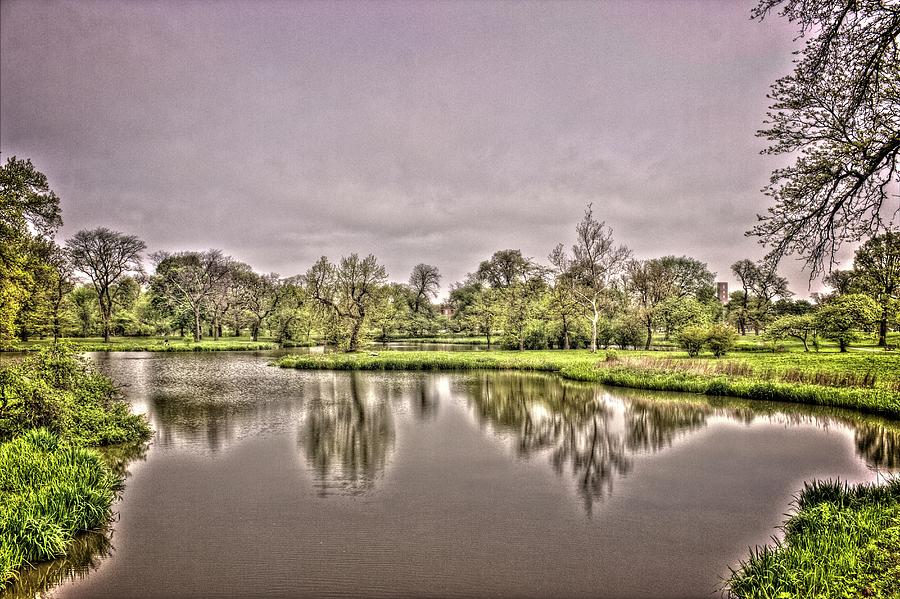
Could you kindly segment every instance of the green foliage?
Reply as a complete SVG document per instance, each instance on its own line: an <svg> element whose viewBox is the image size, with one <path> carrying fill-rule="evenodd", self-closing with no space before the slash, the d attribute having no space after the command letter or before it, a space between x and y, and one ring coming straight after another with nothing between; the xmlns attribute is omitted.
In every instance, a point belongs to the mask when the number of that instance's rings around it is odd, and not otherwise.
<svg viewBox="0 0 900 599"><path fill-rule="evenodd" d="M611 340L622 349L636 348L644 343L645 339L645 325L637 315L632 314L621 317L612 321L610 325L611 329L610 334Z"/></svg>
<svg viewBox="0 0 900 599"><path fill-rule="evenodd" d="M900 479L895 479L884 486L862 485L852 486L836 481L818 481L807 485L796 499L797 512L784 523L784 540L779 540L771 547L756 548L732 575L728 582L729 596L743 599L770 598L866 597L887 598L900 596Z"/></svg>
<svg viewBox="0 0 900 599"><path fill-rule="evenodd" d="M788 315L779 317L766 328L766 337L774 343L775 342L789 338L795 338L803 343L804 351L809 351L809 342L811 337L815 346L816 332L816 318L811 314L805 314L801 315Z"/></svg>
<svg viewBox="0 0 900 599"><path fill-rule="evenodd" d="M862 294L847 294L833 299L820 308L816 313L816 324L822 336L837 342L842 352L846 351L846 347L859 337L859 330L869 330L878 317L878 305L869 297Z"/></svg>
<svg viewBox="0 0 900 599"><path fill-rule="evenodd" d="M717 359L723 356L734 348L737 337L735 330L731 327L723 324L714 324L707 327L706 345Z"/></svg>
<svg viewBox="0 0 900 599"><path fill-rule="evenodd" d="M56 275L47 258L57 249L51 236L62 223L58 197L50 189L46 176L34 168L30 160L20 160L13 155L0 168L0 347L7 345L30 327L45 323L50 291L54 286Z"/></svg>
<svg viewBox="0 0 900 599"><path fill-rule="evenodd" d="M702 325L691 325L683 328L676 338L678 345L687 352L690 357L695 357L699 355L706 343L708 331L706 326Z"/></svg>
<svg viewBox="0 0 900 599"><path fill-rule="evenodd" d="M150 430L145 418L131 413L128 406L110 380L90 368L69 350L60 346L51 346L27 357L20 363L0 370L0 382L5 403L0 404L0 440L9 440L34 428L44 427L65 440L84 445L106 445L133 441L149 437Z"/></svg>
<svg viewBox="0 0 900 599"><path fill-rule="evenodd" d="M29 430L17 439L0 444L0 588L14 579L16 569L27 563L47 560L64 555L67 545L78 533L98 528L106 523L110 515L110 506L122 482L110 469L96 452L68 444L46 429Z"/></svg>

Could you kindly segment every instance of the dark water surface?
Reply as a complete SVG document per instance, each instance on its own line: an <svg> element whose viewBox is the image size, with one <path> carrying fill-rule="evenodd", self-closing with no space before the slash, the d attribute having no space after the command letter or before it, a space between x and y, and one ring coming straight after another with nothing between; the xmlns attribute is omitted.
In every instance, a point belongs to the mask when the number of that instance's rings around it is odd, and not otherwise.
<svg viewBox="0 0 900 599"><path fill-rule="evenodd" d="M767 543L805 479L836 476L852 481L872 481L900 463L897 425L861 415L799 406L708 400L699 396L640 392L571 383L549 375L513 373L368 373L284 370L268 366L268 355L218 352L205 354L103 353L91 355L100 368L121 384L136 410L146 413L157 433L148 451L128 465L129 474L111 534L85 537L70 557L24 575L29 591L62 580L50 593L57 597L434 596L697 597L715 595L723 578L750 545Z"/></svg>

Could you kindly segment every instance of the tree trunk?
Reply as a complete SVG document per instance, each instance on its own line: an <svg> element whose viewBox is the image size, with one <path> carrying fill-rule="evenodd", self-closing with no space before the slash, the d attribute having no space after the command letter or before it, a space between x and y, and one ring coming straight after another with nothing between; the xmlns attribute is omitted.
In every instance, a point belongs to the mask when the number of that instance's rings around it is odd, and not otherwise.
<svg viewBox="0 0 900 599"><path fill-rule="evenodd" d="M647 320L647 334L645 346L645 350L649 350L651 346L652 340L652 324L649 318Z"/></svg>
<svg viewBox="0 0 900 599"><path fill-rule="evenodd" d="M193 339L195 343L200 342L201 338L201 334L200 315L199 310L194 310L194 324Z"/></svg>
<svg viewBox="0 0 900 599"><path fill-rule="evenodd" d="M361 318L360 320L354 320L351 331L351 335L348 350L350 352L354 352L358 351L359 341L359 332L362 322Z"/></svg>
<svg viewBox="0 0 900 599"><path fill-rule="evenodd" d="M567 324L567 320L564 315L562 319L563 327L564 345L563 349L568 350L570 349L570 341L568 328Z"/></svg>
<svg viewBox="0 0 900 599"><path fill-rule="evenodd" d="M886 303L883 307L881 318L879 325L879 332L878 347L884 347L887 345L886 340L888 329L888 311Z"/></svg>
<svg viewBox="0 0 900 599"><path fill-rule="evenodd" d="M258 341L259 330L260 328L260 323L257 321L252 327L251 331L251 335L252 339L254 342Z"/></svg>
<svg viewBox="0 0 900 599"><path fill-rule="evenodd" d="M597 349L597 335L598 337L597 329L597 325L599 316L595 311L595 313L591 320L592 334L591 341L591 345L590 349L592 353L596 353Z"/></svg>

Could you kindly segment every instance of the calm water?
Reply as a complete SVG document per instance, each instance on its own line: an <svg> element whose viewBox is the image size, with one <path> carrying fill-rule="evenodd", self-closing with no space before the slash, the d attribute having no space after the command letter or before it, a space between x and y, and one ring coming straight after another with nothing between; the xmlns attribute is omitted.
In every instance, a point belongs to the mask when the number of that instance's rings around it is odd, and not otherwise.
<svg viewBox="0 0 900 599"><path fill-rule="evenodd" d="M157 432L149 450L133 459L111 534L84 537L70 556L24 576L30 592L62 580L51 592L57 597L254 596L556 596L657 597L714 596L729 568L753 545L767 542L805 480L821 476L868 482L900 464L897 425L859 415L791 406L708 401L692 395L653 394L570 383L552 376L505 373L363 373L284 370L267 366L267 355L238 353L172 354L96 353L91 359L121 384L136 409L147 414Z"/></svg>

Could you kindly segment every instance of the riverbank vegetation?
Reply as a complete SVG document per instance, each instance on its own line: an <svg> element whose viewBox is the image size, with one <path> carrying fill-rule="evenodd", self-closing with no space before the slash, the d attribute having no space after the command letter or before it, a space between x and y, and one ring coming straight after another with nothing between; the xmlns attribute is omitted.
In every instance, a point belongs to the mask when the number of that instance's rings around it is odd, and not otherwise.
<svg viewBox="0 0 900 599"><path fill-rule="evenodd" d="M861 352L844 354L836 352L778 354L758 352L742 354L738 357L718 359L706 354L698 358L687 358L683 352L608 352L600 356L585 350L560 351L401 352L395 351L293 355L283 357L276 363L284 368L355 370L462 370L475 369L541 371L558 373L565 378L633 388L688 392L771 401L782 401L849 408L896 418L900 416L900 356L890 352Z"/></svg>
<svg viewBox="0 0 900 599"><path fill-rule="evenodd" d="M836 481L819 481L806 485L795 501L796 512L787 519L783 527L784 538L777 540L773 546L756 548L748 559L740 564L726 584L730 597L745 599L836 597L856 597L891 598L900 596L900 479L895 479L886 484L850 486Z"/></svg>
<svg viewBox="0 0 900 599"><path fill-rule="evenodd" d="M67 349L58 346L45 349L0 370L0 585L10 582L20 567L64 555L67 546L78 534L103 527L109 519L111 504L122 484L122 473L92 447L140 443L149 438L150 430L144 417L133 414L110 380L94 371Z"/></svg>

